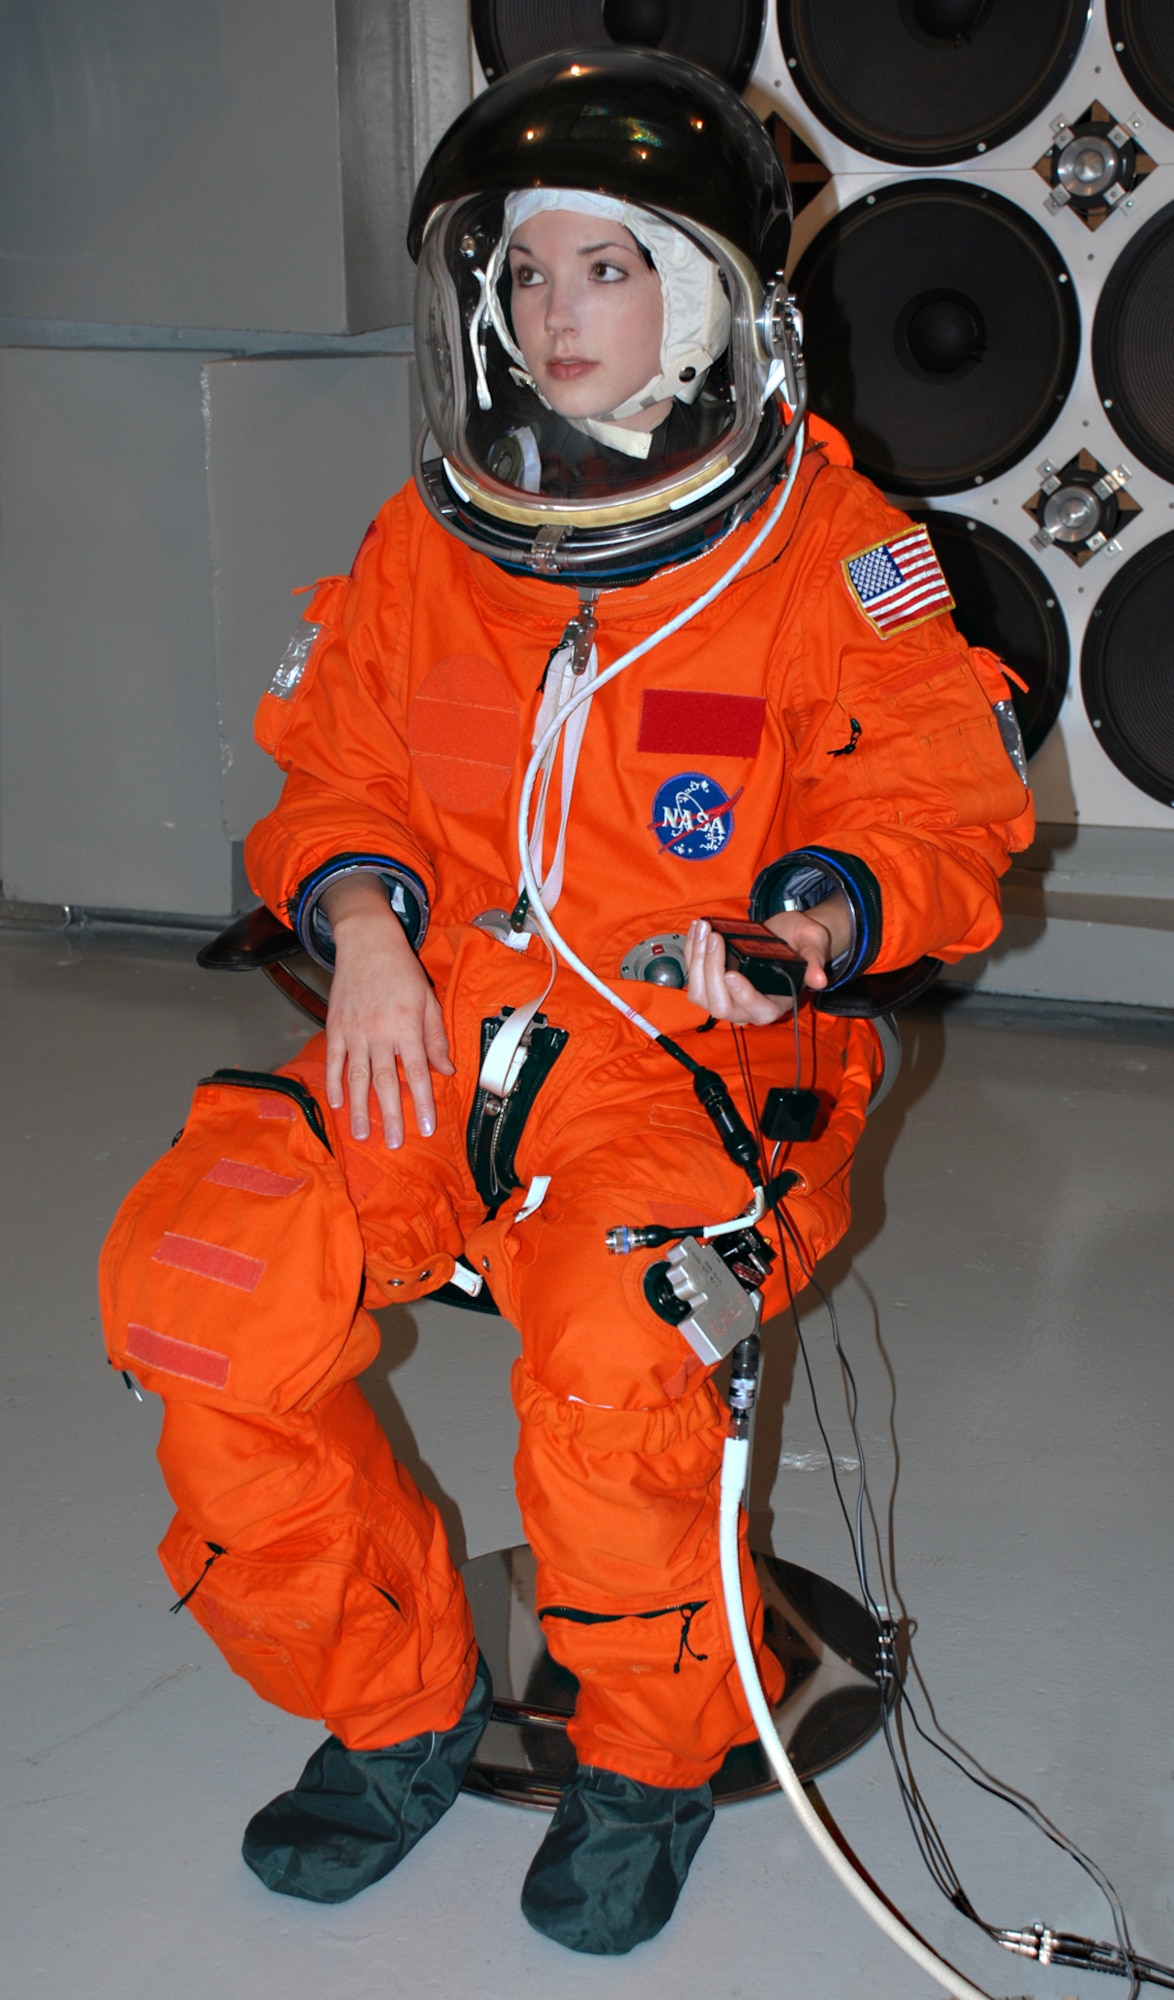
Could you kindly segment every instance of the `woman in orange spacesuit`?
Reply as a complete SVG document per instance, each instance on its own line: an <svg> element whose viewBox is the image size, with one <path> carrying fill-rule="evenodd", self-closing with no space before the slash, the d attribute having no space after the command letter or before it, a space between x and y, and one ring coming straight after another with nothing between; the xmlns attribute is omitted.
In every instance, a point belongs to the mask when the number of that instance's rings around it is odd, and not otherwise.
<svg viewBox="0 0 1174 2000"><path fill-rule="evenodd" d="M804 960L812 992L931 953L947 961L987 945L998 931L997 875L1028 837L1030 812L998 663L962 643L927 538L855 474L835 433L803 434L779 394L788 328L780 304L790 200L773 145L741 101L709 75L669 57L599 50L530 64L462 113L424 173L410 229L420 266L416 349L436 457L381 511L347 576L322 582L258 715L258 737L287 774L282 798L246 847L252 884L334 974L327 1031L272 1077L223 1072L199 1087L184 1136L124 1204L104 1256L103 1296L110 1355L166 1400L160 1459L178 1511L160 1552L172 1581L233 1666L266 1697L332 1731L297 1783L250 1822L245 1858L271 1889L337 1901L387 1873L453 1799L488 1713L489 1685L436 1512L397 1465L353 1379L378 1351L369 1308L435 1291L463 1257L519 1329L517 1483L549 1649L580 1683L570 1733L580 1760L522 1889L529 1921L575 1950L624 1952L666 1922L713 1812L708 1781L732 1745L753 1734L731 1653L718 1576L717 1511L723 1412L708 1368L650 1300L644 1281L657 1253L609 1256L605 1233L618 1224L683 1229L740 1214L748 1189L679 1068L623 1015L632 1010L726 1080L748 1116L732 1031L746 1027L755 1085L795 1081L792 1007L730 972L708 918L760 918ZM846 1228L848 1166L880 1064L871 1026L799 1007L803 1077L829 1109L814 1137L789 1149L788 1223L813 1262ZM576 694L716 585L767 523L788 475L785 507L737 578L549 732ZM545 740L525 835L531 881L593 984L549 948L519 880L518 805L531 751ZM768 1313L799 1277L778 1261L763 1285ZM748 1563L744 1582L757 1638L762 1614Z"/></svg>

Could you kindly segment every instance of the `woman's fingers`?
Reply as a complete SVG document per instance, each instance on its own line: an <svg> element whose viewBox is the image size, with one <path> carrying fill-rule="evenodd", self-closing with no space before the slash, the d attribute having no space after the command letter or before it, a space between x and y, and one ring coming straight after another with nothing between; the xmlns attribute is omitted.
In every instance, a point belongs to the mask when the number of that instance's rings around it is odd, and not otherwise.
<svg viewBox="0 0 1174 2000"><path fill-rule="evenodd" d="M432 1069L440 1074L449 1075L455 1074L440 1006L430 986L426 996L424 1012L424 1046L427 1059Z"/></svg>
<svg viewBox="0 0 1174 2000"><path fill-rule="evenodd" d="M350 1124L352 1136L364 1141L370 1133L369 1097L371 1074L370 1064L356 1056L348 1059L347 1072L347 1087L350 1109Z"/></svg>
<svg viewBox="0 0 1174 2000"><path fill-rule="evenodd" d="M431 1072L452 1075L453 1069L440 1008L430 982L407 944L397 920L377 904L371 912L346 915L336 924L336 965L327 1022L327 1101L337 1111L349 1100L349 1128L356 1141L371 1137L371 1091L375 1096L385 1144L393 1150L403 1145L405 1133L404 1088L411 1098L417 1129L426 1137L435 1131L437 1119Z"/></svg>
<svg viewBox="0 0 1174 2000"><path fill-rule="evenodd" d="M691 1001L713 1018L735 1026L770 1025L791 1013L791 997L761 994L743 975L726 970L725 939L704 920L694 920L686 937L687 993Z"/></svg>

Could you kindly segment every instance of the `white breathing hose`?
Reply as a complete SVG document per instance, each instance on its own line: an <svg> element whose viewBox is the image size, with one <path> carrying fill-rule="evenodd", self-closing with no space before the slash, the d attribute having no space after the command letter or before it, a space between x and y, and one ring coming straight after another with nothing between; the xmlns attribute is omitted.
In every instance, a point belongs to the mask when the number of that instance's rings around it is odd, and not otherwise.
<svg viewBox="0 0 1174 2000"><path fill-rule="evenodd" d="M771 1765L801 1824L836 1875L881 1930L956 2000L992 2000L988 1995L959 1976L918 1939L864 1882L828 1833L807 1798L780 1741L760 1683L745 1618L738 1555L739 1513L748 1465L749 1441L731 1438L726 1440L721 1473L720 1551L726 1613L737 1664L752 1717ZM542 900L541 885L530 855L530 812L532 795L546 754L573 713L633 663L687 624L720 596L750 562L776 527L791 497L803 452L806 422L800 423L792 449L791 462L778 499L745 549L708 590L570 697L534 746L521 789L517 826L521 881L536 926L550 947L553 959L559 958L640 1032L655 1042L661 1032L610 989L574 951L556 927Z"/></svg>
<svg viewBox="0 0 1174 2000"><path fill-rule="evenodd" d="M683 627L718 598L750 562L777 525L791 497L803 453L806 426L801 421L792 448L790 465L778 498L765 521L743 551L711 587L652 634L632 648L569 699L534 746L522 786L518 812L517 835L521 866L521 879L535 923L553 952L572 970L639 1031L655 1042L661 1031L612 991L573 950L557 929L542 900L541 888L530 855L530 809L532 795L545 754L573 713L625 669Z"/></svg>
<svg viewBox="0 0 1174 2000"><path fill-rule="evenodd" d="M736 1662L750 1711L768 1759L782 1789L806 1833L837 1877L877 1926L955 2000L992 2000L990 1996L963 1978L932 1951L886 1906L845 1856L813 1808L779 1738L761 1683L748 1631L743 1600L739 1559L739 1518L749 1459L749 1439L729 1437L725 1442L721 1475L720 1528L720 1559L726 1614Z"/></svg>

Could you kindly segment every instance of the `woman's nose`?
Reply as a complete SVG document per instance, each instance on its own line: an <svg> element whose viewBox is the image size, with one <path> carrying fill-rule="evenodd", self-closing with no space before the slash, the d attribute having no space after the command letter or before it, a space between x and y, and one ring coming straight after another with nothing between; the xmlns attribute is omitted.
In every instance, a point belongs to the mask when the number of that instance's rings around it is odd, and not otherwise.
<svg viewBox="0 0 1174 2000"><path fill-rule="evenodd" d="M548 334L554 335L577 330L578 320L577 303L574 286L563 280L556 279L549 284L544 325Z"/></svg>

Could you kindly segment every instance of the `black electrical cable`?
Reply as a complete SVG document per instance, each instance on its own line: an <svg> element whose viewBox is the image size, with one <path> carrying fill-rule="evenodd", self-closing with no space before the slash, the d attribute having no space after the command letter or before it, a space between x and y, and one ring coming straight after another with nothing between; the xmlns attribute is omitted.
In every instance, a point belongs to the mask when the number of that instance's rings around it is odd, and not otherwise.
<svg viewBox="0 0 1174 2000"><path fill-rule="evenodd" d="M913 1839L932 1880L952 1906L1001 1947L1043 1963L1101 1972L1130 1980L1128 2000L1138 2000L1142 1981L1174 1990L1174 1968L1140 1957L1132 1948L1123 1904L1105 1873L1033 1804L971 1765L923 1727L893 1657L896 1626L873 1592L869 1580L864 1518L866 1504L873 1524L877 1565L886 1606L891 1594L875 1514L868 1494L866 1457L859 1428L859 1390L843 1346L834 1304L816 1278L791 1221L776 1196L769 1199L792 1320L817 1423L827 1454L835 1493L848 1530L861 1593L878 1630L882 1730ZM1117 1938L1116 1946L1037 1925L1021 1932L992 1925L975 1910L925 1804L900 1723L905 1711L921 1739L987 1795L1010 1806L1080 1866L1107 1899ZM831 1442L819 1402L812 1365L800 1323L787 1248L788 1238L802 1273L824 1304L845 1386L848 1414L860 1472L854 1518L848 1507ZM761 1179L770 1185L779 1147L768 1165L744 1030L733 1030L739 1068L759 1149ZM800 1060L796 1017L797 1067Z"/></svg>
<svg viewBox="0 0 1174 2000"><path fill-rule="evenodd" d="M1131 1980L1128 2000L1137 2000L1140 1989L1134 1966L1139 1963L1130 1943L1124 1911L1116 1891L1101 1869L1033 1806L996 1781L977 1774L922 1726L903 1681L893 1676L893 1708L882 1702L882 1730L915 1842L931 1876L950 1904L999 1944L1024 1935L992 1924L975 1911L921 1798L907 1750L899 1743L893 1720L906 1708L917 1734L981 1790L1013 1808L1079 1865L1107 1898L1118 1940L1116 1949L1080 1940L1094 1956L1059 1957L1052 1952L1051 1961L1116 1973ZM818 1294L828 1314L837 1355L849 1385L849 1419L861 1469L856 1523L849 1525L858 1577L866 1604L882 1632L892 1628L871 1589L862 1531L862 1503L867 1484L867 1468L858 1426L858 1389L842 1346L835 1307L811 1270L790 1220L776 1204L775 1219L790 1239L805 1279ZM818 1403L813 1372L798 1317L787 1259L784 1255L789 1304L820 1433L827 1447L833 1482L846 1521L849 1517L834 1456ZM883 1557L878 1545L877 1560L886 1601L890 1592ZM1174 1972L1158 1968L1174 1987ZM938 1854L939 1866L931 1864L930 1853Z"/></svg>

